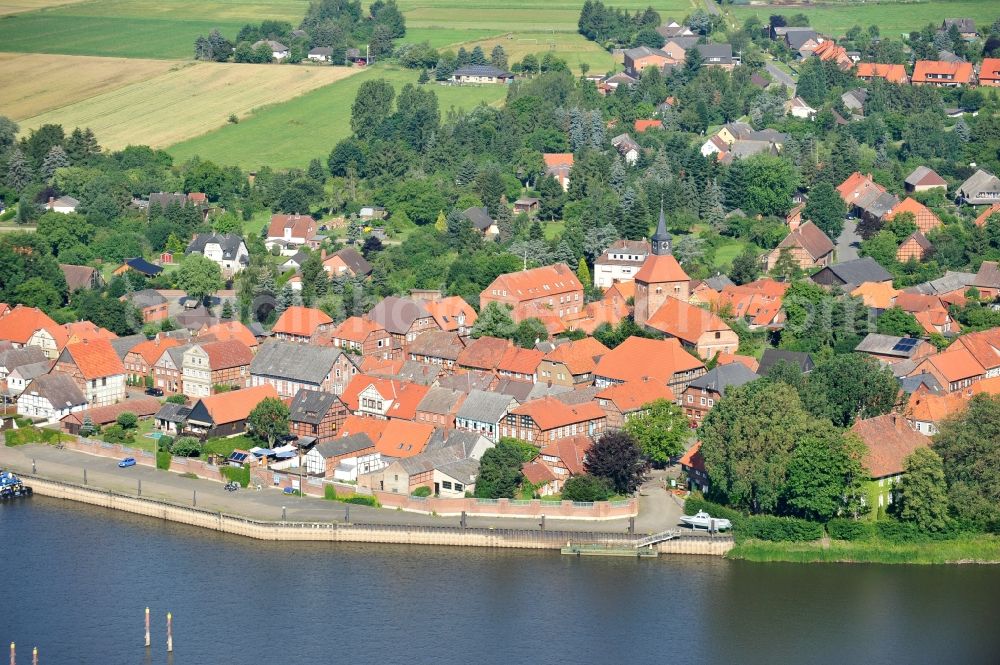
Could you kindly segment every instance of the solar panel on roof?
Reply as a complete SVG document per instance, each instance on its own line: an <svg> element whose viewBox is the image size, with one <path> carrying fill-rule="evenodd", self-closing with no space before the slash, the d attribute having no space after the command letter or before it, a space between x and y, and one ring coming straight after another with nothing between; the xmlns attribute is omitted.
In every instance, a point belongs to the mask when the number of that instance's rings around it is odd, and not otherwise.
<svg viewBox="0 0 1000 665"><path fill-rule="evenodd" d="M229 459L235 462L241 463L247 458L247 453L233 452Z"/></svg>
<svg viewBox="0 0 1000 665"><path fill-rule="evenodd" d="M893 351L908 352L914 348L918 341L917 339L909 338L903 338L893 346Z"/></svg>

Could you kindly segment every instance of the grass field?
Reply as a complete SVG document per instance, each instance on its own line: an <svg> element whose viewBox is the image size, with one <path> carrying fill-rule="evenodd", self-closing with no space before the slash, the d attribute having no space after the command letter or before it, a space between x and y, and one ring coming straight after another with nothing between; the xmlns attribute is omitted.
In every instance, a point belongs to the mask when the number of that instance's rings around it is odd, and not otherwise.
<svg viewBox="0 0 1000 665"><path fill-rule="evenodd" d="M17 121L74 104L103 93L167 73L176 64L171 61L90 57L75 57L45 54L14 54L2 53L0 57L0 81L4 81L2 106L4 114Z"/></svg>
<svg viewBox="0 0 1000 665"><path fill-rule="evenodd" d="M109 148L119 148L131 144L146 144L155 147L163 147L197 136L226 124L231 113L243 118L262 106L286 101L320 87L347 78L360 70L337 67L191 63L179 63L165 73L134 83L26 119L19 123L26 130L48 123L59 123L69 128L79 126L93 129L102 145Z"/></svg>
<svg viewBox="0 0 1000 665"><path fill-rule="evenodd" d="M727 554L727 558L761 562L828 563L848 562L855 563L908 564L985 563L1000 563L1000 537L988 535L967 535L951 540L906 544L899 544L880 541L848 541L834 540L825 545L820 542L794 543L750 540L739 544Z"/></svg>
<svg viewBox="0 0 1000 665"><path fill-rule="evenodd" d="M939 25L945 17L967 17L975 19L980 28L987 27L1000 16L1000 4L994 0L932 0L900 2L894 0L859 3L846 0L810 7L767 5L749 6L730 6L726 9L735 20L741 24L748 16L755 15L766 23L770 15L778 13L787 15L802 13L809 17L811 26L822 32L836 36L841 35L854 25L878 25L882 35L893 36L919 29L930 23Z"/></svg>
<svg viewBox="0 0 1000 665"><path fill-rule="evenodd" d="M0 0L0 16L17 13L27 12L75 3L84 0Z"/></svg>
<svg viewBox="0 0 1000 665"><path fill-rule="evenodd" d="M376 78L385 78L398 88L408 82L416 82L416 71L381 67L373 67L334 85L322 87L295 100L259 110L238 125L228 125L171 147L167 150L180 162L196 155L224 164L234 164L251 170L266 164L278 168L305 167L311 158L327 156L335 143L350 134L349 119L350 109L357 91L363 81ZM482 102L489 104L501 103L507 93L504 86L434 86L429 87L437 93L442 116L452 107L470 109Z"/></svg>
<svg viewBox="0 0 1000 665"><path fill-rule="evenodd" d="M468 51L478 45L488 55L497 44L503 47L511 63L521 60L526 54L534 54L540 57L550 50L566 61L573 71L579 72L581 63L588 63L591 73L602 73L615 70L621 64L608 52L595 43L587 40L577 33L547 32L514 32L486 39L468 42L462 44Z"/></svg>

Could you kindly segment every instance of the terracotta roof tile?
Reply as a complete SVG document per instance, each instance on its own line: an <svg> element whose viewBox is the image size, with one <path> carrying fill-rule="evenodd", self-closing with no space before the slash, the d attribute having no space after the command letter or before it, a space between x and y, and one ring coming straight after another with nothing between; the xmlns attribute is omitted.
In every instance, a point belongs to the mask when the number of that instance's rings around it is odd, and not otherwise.
<svg viewBox="0 0 1000 665"><path fill-rule="evenodd" d="M556 480L555 474L544 464L535 460L534 462L526 463L522 466L522 473L527 481L535 486L543 485Z"/></svg>
<svg viewBox="0 0 1000 665"><path fill-rule="evenodd" d="M263 385L227 392L199 399L208 412L216 426L245 420L256 406L265 399L270 398L278 399L278 393L272 384Z"/></svg>
<svg viewBox="0 0 1000 665"><path fill-rule="evenodd" d="M362 433L367 434L374 444L380 439L387 426L390 421L369 417L367 417L350 414L345 420L339 431L341 437Z"/></svg>
<svg viewBox="0 0 1000 665"><path fill-rule="evenodd" d="M576 436L560 439L548 444L541 449L541 455L558 458L571 475L581 475L585 474L584 461L587 453L593 445L593 441L587 436ZM543 464L548 463L543 459Z"/></svg>
<svg viewBox="0 0 1000 665"><path fill-rule="evenodd" d="M103 339L110 340L119 338L116 334L104 328L98 326L89 321L81 321L68 323L64 325L67 335L67 343L76 343L84 340L99 339Z"/></svg>
<svg viewBox="0 0 1000 665"><path fill-rule="evenodd" d="M885 217L887 221L892 220L897 214L906 213L913 213L917 229L924 234L928 233L932 230L942 226L943 222L936 214L924 205L912 197L908 197L895 206Z"/></svg>
<svg viewBox="0 0 1000 665"><path fill-rule="evenodd" d="M334 328L330 335L333 339L341 339L353 342L362 343L373 333L386 330L381 325L375 322L359 316L353 316L346 319L340 324Z"/></svg>
<svg viewBox="0 0 1000 665"><path fill-rule="evenodd" d="M26 344L34 333L43 328L52 335L60 348L65 345L68 337L66 330L37 308L18 305L0 319L0 340L7 340L19 344Z"/></svg>
<svg viewBox="0 0 1000 665"><path fill-rule="evenodd" d="M424 302L424 306L432 315L439 328L446 331L457 331L460 326L459 321L460 315L464 316L464 326L470 329L477 319L477 314L471 305L458 296L452 296Z"/></svg>
<svg viewBox="0 0 1000 665"><path fill-rule="evenodd" d="M509 340L487 336L470 341L464 349L459 353L458 364L464 367L491 371L496 369L511 344Z"/></svg>
<svg viewBox="0 0 1000 665"><path fill-rule="evenodd" d="M151 340L147 340L136 345L127 353L135 353L141 356L146 364L151 366L156 363L166 350L181 345L181 341L168 337L164 337Z"/></svg>
<svg viewBox="0 0 1000 665"><path fill-rule="evenodd" d="M687 282L691 279L672 255L654 255L650 254L634 277L635 281L649 284L654 283L679 282Z"/></svg>
<svg viewBox="0 0 1000 665"><path fill-rule="evenodd" d="M542 430L549 430L569 425L605 418L605 414L598 405L592 402L586 402L582 404L569 405L552 397L545 397L527 402L514 409L509 413L530 416Z"/></svg>
<svg viewBox="0 0 1000 665"><path fill-rule="evenodd" d="M967 84L971 81L973 71L972 64L968 62L954 62L919 60L915 62L911 82L915 84L924 83L939 83L943 82ZM942 80L941 76L950 77Z"/></svg>
<svg viewBox="0 0 1000 665"><path fill-rule="evenodd" d="M863 463L873 478L877 479L902 473L904 459L918 448L930 445L931 439L913 430L906 422L904 418L895 414L885 414L874 418L859 420L852 426L851 431L857 434L869 449Z"/></svg>
<svg viewBox="0 0 1000 665"><path fill-rule="evenodd" d="M210 369L214 370L225 369L243 366L249 366L253 359L253 354L249 347L239 340L230 340L199 344L208 356Z"/></svg>
<svg viewBox="0 0 1000 665"><path fill-rule="evenodd" d="M704 363L686 352L676 339L655 340L636 337L630 337L602 357L595 370L595 375L622 382L640 380L644 377L649 377L666 385L676 373L691 371L704 367Z"/></svg>
<svg viewBox="0 0 1000 665"><path fill-rule="evenodd" d="M889 82L898 83L902 83L906 81L907 77L905 69L903 65L897 64L857 63L857 76L867 78L882 78Z"/></svg>
<svg viewBox="0 0 1000 665"><path fill-rule="evenodd" d="M605 388L596 394L595 398L599 400L607 400L611 402L623 413L627 413L638 410L656 400L663 399L673 402L676 398L673 392L669 387L652 380L637 380L615 385Z"/></svg>
<svg viewBox="0 0 1000 665"><path fill-rule="evenodd" d="M204 326L199 332L199 337L213 337L217 341L239 340L249 348L255 349L259 344L257 339L247 326L238 321L231 321L229 322L223 322L210 326Z"/></svg>
<svg viewBox="0 0 1000 665"><path fill-rule="evenodd" d="M358 374L353 377L341 396L342 401L352 411L358 411L360 394L370 386L374 386L377 392L385 399L393 402L385 415L389 418L407 420L413 420L416 414L417 407L429 390L429 387L410 382L367 376L363 374Z"/></svg>
<svg viewBox="0 0 1000 665"><path fill-rule="evenodd" d="M587 337L582 339L568 342L557 347L552 351L544 356L544 360L564 364L572 375L592 373L600 357L609 351L607 347L597 340L591 337Z"/></svg>
<svg viewBox="0 0 1000 665"><path fill-rule="evenodd" d="M284 334L303 337L311 337L320 326L332 324L332 319L321 310L298 306L294 306L286 309L280 316L272 329L274 334Z"/></svg>
<svg viewBox="0 0 1000 665"><path fill-rule="evenodd" d="M717 331L731 332L731 328L718 316L706 310L673 297L667 297L658 310L647 320L645 325L692 344L697 344L704 333Z"/></svg>
<svg viewBox="0 0 1000 665"><path fill-rule="evenodd" d="M948 350L925 358L924 362L931 364L943 376L950 382L958 382L964 380L985 375L985 369L967 349L961 348Z"/></svg>
<svg viewBox="0 0 1000 665"><path fill-rule="evenodd" d="M894 288L890 282L865 282L853 290L850 295L862 298L863 303L869 308L880 309L888 309L892 307L895 300L902 292Z"/></svg>
<svg viewBox="0 0 1000 665"><path fill-rule="evenodd" d="M975 220L975 224L981 227L985 227L990 217L996 214L1000 214L1000 203L994 203L986 208Z"/></svg>
<svg viewBox="0 0 1000 665"><path fill-rule="evenodd" d="M388 421L381 435L376 443L376 450L386 456L402 458L412 457L423 452L434 431L433 425L393 419Z"/></svg>
<svg viewBox="0 0 1000 665"><path fill-rule="evenodd" d="M556 296L583 290L583 287L576 275L566 264L558 263L553 265L499 275L482 293L481 297L485 297L487 301L500 298L516 301ZM494 290L500 291L500 295L493 295Z"/></svg>
<svg viewBox="0 0 1000 665"><path fill-rule="evenodd" d="M69 355L85 380L90 380L124 374L125 370L123 363L109 341L99 339L71 344L66 346L64 353Z"/></svg>
<svg viewBox="0 0 1000 665"><path fill-rule="evenodd" d="M537 369L545 353L535 349L525 349L513 346L508 347L497 366L497 370L511 373L533 375Z"/></svg>
<svg viewBox="0 0 1000 665"><path fill-rule="evenodd" d="M684 455L680 458L679 463L682 467L686 467L705 472L704 459L700 452L701 442L697 441L691 448L686 451Z"/></svg>
<svg viewBox="0 0 1000 665"><path fill-rule="evenodd" d="M723 365L735 362L739 362L746 366L747 368L756 373L759 367L759 361L753 357L744 355L724 353L720 352L716 357L717 365Z"/></svg>
<svg viewBox="0 0 1000 665"><path fill-rule="evenodd" d="M62 423L73 423L82 425L84 418L89 417L94 424L101 425L113 423L119 414L126 412L130 412L141 418L151 416L161 409L160 401L152 396L133 399L128 399L115 404L88 409L68 415L62 419Z"/></svg>
<svg viewBox="0 0 1000 665"><path fill-rule="evenodd" d="M574 163L574 155L571 153L543 153L543 158L544 162L547 167L563 166L567 165L571 167Z"/></svg>

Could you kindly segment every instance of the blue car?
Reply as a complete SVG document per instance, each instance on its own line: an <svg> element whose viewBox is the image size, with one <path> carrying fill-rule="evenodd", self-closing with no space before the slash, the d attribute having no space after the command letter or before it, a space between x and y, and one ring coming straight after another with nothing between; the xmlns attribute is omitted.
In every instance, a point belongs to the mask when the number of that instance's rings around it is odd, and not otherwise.
<svg viewBox="0 0 1000 665"><path fill-rule="evenodd" d="M121 460L118 464L118 468L125 468L130 467L136 465L136 461L133 457L128 457Z"/></svg>

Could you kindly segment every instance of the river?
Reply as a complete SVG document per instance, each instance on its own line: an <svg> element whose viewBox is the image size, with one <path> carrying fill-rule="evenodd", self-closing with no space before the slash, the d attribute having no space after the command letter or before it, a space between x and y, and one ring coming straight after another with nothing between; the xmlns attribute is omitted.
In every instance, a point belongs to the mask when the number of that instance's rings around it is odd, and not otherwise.
<svg viewBox="0 0 1000 665"><path fill-rule="evenodd" d="M0 601L0 644L18 643L18 663L30 663L31 646L40 647L40 664L178 664L363 663L419 665L425 663L887 663L1000 663L1000 567L753 564L708 557L665 556L655 560L568 557L550 552L322 543L265 543L59 500L36 497L0 506L3 574ZM144 606L153 608L153 650L142 648ZM173 612L175 653L169 661L165 652L165 612Z"/></svg>

